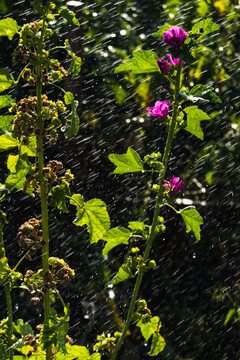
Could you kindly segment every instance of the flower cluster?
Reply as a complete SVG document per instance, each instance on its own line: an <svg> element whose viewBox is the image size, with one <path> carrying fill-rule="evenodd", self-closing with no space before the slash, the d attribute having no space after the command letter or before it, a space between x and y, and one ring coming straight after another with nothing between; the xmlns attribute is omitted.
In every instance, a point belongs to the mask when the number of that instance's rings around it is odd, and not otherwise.
<svg viewBox="0 0 240 360"><path fill-rule="evenodd" d="M24 250L30 249L29 250L26 256L27 260L32 260L32 256L34 256L36 252L37 249L42 247L45 246L45 242L42 237L41 220L38 220L34 218L32 218L19 227L17 235L18 243L20 247Z"/></svg>

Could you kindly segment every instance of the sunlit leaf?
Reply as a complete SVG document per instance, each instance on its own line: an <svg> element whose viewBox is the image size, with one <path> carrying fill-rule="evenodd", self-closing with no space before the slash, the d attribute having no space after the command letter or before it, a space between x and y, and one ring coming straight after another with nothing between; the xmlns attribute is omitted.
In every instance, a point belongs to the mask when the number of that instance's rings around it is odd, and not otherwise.
<svg viewBox="0 0 240 360"><path fill-rule="evenodd" d="M134 233L138 233L143 234L145 230L145 224L142 222L132 221L131 223L130 221L128 226L132 231Z"/></svg>
<svg viewBox="0 0 240 360"><path fill-rule="evenodd" d="M152 339L151 348L149 352L148 353L149 356L156 356L161 352L163 351L166 345L164 338L158 333L154 333Z"/></svg>
<svg viewBox="0 0 240 360"><path fill-rule="evenodd" d="M102 238L102 240L106 241L107 243L104 248L102 252L103 255L106 256L110 250L117 246L118 245L123 244L127 245L130 237L131 237L131 233L128 229L121 227L117 228L113 228L106 232Z"/></svg>
<svg viewBox="0 0 240 360"><path fill-rule="evenodd" d="M4 96L0 96L0 109L10 105L13 101L12 97L9 95L2 95Z"/></svg>
<svg viewBox="0 0 240 360"><path fill-rule="evenodd" d="M120 65L115 69L115 73L118 73L124 71L131 71L135 74L158 72L159 68L157 64L158 57L155 53L151 51L142 50L138 50L133 52L133 58L127 61L127 62Z"/></svg>
<svg viewBox="0 0 240 360"><path fill-rule="evenodd" d="M195 86L190 90L189 94L186 94L180 91L180 94L188 100L192 101L193 102L200 101L198 100L216 103L220 103L222 102L220 98L214 93L212 88L204 85L199 84Z"/></svg>
<svg viewBox="0 0 240 360"><path fill-rule="evenodd" d="M12 132L12 121L14 120L15 116L11 115L7 115L3 116L4 115L0 116L0 129L3 133L7 133Z"/></svg>
<svg viewBox="0 0 240 360"><path fill-rule="evenodd" d="M0 69L0 92L1 92L7 89L14 84L14 80L13 78L7 69Z"/></svg>
<svg viewBox="0 0 240 360"><path fill-rule="evenodd" d="M64 100L66 105L72 104L72 103L74 100L74 95L70 92L66 92L64 96Z"/></svg>
<svg viewBox="0 0 240 360"><path fill-rule="evenodd" d="M224 325L226 325L230 320L235 313L235 309L230 309L227 314L224 322Z"/></svg>
<svg viewBox="0 0 240 360"><path fill-rule="evenodd" d="M110 154L108 158L113 164L117 166L113 173L116 174L134 172L143 171L143 164L139 155L136 151L129 147L126 154Z"/></svg>
<svg viewBox="0 0 240 360"><path fill-rule="evenodd" d="M142 335L147 342L151 336L152 335L156 332L158 332L161 326L161 324L160 320L158 316L154 316L156 317L152 317L148 322L146 322L143 320L142 319L137 322L137 326L140 327L140 328Z"/></svg>
<svg viewBox="0 0 240 360"><path fill-rule="evenodd" d="M7 188L10 192L14 189L22 189L26 181L26 176L29 172L31 168L31 164L26 154L19 157L19 158L15 168L15 172L11 173L7 178L5 182L5 184Z"/></svg>
<svg viewBox="0 0 240 360"><path fill-rule="evenodd" d="M198 108L197 106L191 106L193 107L188 107L183 110L187 113L187 125L185 128L185 130L189 132L202 140L203 140L204 136L203 132L200 125L200 122L205 120L209 120L210 118L206 113L199 109Z"/></svg>
<svg viewBox="0 0 240 360"><path fill-rule="evenodd" d="M201 37L218 30L220 29L220 25L214 23L211 18L207 18L209 19L200 20L202 21L196 23L192 28L191 32L194 34L198 34L202 36Z"/></svg>
<svg viewBox="0 0 240 360"><path fill-rule="evenodd" d="M68 210L66 204L66 196L68 196L72 193L70 193L69 184L65 183L63 183L61 184L56 186L51 189L52 200L51 205L66 213L68 213Z"/></svg>
<svg viewBox="0 0 240 360"><path fill-rule="evenodd" d="M200 225L204 224L203 223L203 219L196 209L192 206L189 206L178 212L182 217L185 223L186 227L186 231L187 233L191 231L192 230L195 236L197 241L201 240L200 239Z"/></svg>
<svg viewBox="0 0 240 360"><path fill-rule="evenodd" d="M88 231L90 234L90 242L92 243L96 242L100 239L102 239L102 237L109 228L110 226L110 219L106 207L105 203L99 199L93 199L84 204L83 199L80 194L75 194L70 198L70 203L77 207L77 214L76 218L73 223L78 226L88 225Z"/></svg>
<svg viewBox="0 0 240 360"><path fill-rule="evenodd" d="M15 138L14 138L9 134L4 134L0 136L0 152L4 151L17 147L19 144L19 140Z"/></svg>
<svg viewBox="0 0 240 360"><path fill-rule="evenodd" d="M10 171L12 173L16 171L16 166L19 160L19 155L9 155L7 161L7 167Z"/></svg>
<svg viewBox="0 0 240 360"><path fill-rule="evenodd" d="M164 25L158 28L160 29L151 36L158 37L162 37L164 33L170 29L171 27L172 29L172 25L170 25L166 24L168 25Z"/></svg>
<svg viewBox="0 0 240 360"><path fill-rule="evenodd" d="M125 263L123 264L122 264L117 273L114 277L110 282L113 286L119 283L134 277L134 275L131 270L129 263Z"/></svg>
<svg viewBox="0 0 240 360"><path fill-rule="evenodd" d="M29 144L27 145L21 145L20 151L21 155L25 154L31 157L35 157L36 156L36 152L37 144L36 136L31 136L27 139L29 139Z"/></svg>
<svg viewBox="0 0 240 360"><path fill-rule="evenodd" d="M77 114L78 100L77 102L76 100L71 103L72 105L72 111L68 116L66 119L67 121L71 122L70 126L66 133L65 132L65 137L68 138L69 138L77 134L79 129L79 118Z"/></svg>
<svg viewBox="0 0 240 360"><path fill-rule="evenodd" d="M18 26L17 21L11 18L8 18L0 20L0 36L7 36L9 40L12 40L13 36L18 32Z"/></svg>
<svg viewBox="0 0 240 360"><path fill-rule="evenodd" d="M68 9L67 5L66 7L62 7L59 11L59 15L60 15L67 20L77 26L80 26L80 24L78 20L77 20L74 12Z"/></svg>
<svg viewBox="0 0 240 360"><path fill-rule="evenodd" d="M76 55L72 50L68 40L67 38L64 43L66 51L67 51L68 55L72 57L72 61L70 67L68 71L69 74L73 74L72 75L73 80L79 73L81 69L81 66L82 62L81 58Z"/></svg>

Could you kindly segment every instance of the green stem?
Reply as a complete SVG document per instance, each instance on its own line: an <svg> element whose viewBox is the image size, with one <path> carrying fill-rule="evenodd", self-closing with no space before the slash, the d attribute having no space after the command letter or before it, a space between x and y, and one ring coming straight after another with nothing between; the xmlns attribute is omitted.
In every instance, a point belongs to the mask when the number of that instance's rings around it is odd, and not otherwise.
<svg viewBox="0 0 240 360"><path fill-rule="evenodd" d="M48 213L48 198L45 177L44 179L43 173L44 161L43 140L43 136L40 134L37 138L38 163L38 167L40 178L41 205L42 219L42 224L43 240L45 241L45 245L42 251L42 259L43 273L45 274L49 269L48 258L49 260L49 236ZM42 85L41 80L42 74L41 65L37 61L36 72L36 82L37 104L37 112L38 116L37 121L37 125L40 129L44 129L44 122L41 115L42 109ZM44 295L44 321L46 325L48 325L50 316L50 296L48 291ZM42 51L42 47L44 38L44 34L46 25L46 20L44 16L41 36L38 47L38 54ZM46 360L51 360L52 355L51 346L46 349Z"/></svg>
<svg viewBox="0 0 240 360"><path fill-rule="evenodd" d="M5 284L4 285L5 294L7 306L8 322L8 336L9 356L9 360L13 360L13 349L11 348L13 341L12 343L13 327L13 319L12 306L11 293L10 286L9 282ZM4 257L5 255L5 250L3 240L3 228L1 223L0 225L0 258Z"/></svg>
<svg viewBox="0 0 240 360"><path fill-rule="evenodd" d="M180 58L179 61L177 71L175 87L174 96L174 106L172 118L169 125L169 130L167 139L164 151L163 159L163 163L164 167L160 174L159 181L159 190L157 195L156 204L151 229L143 257L143 262L145 262L149 257L150 252L152 247L152 244L156 234L155 230L158 223L158 217L160 212L160 208L163 202L163 182L166 172L169 157L172 143L174 136L178 112L179 102L178 96L179 96L180 85L180 81L182 65L182 61ZM135 305L137 299L140 286L142 281L143 275L143 271L140 269L137 277L131 301L130 303L126 321L122 334L118 341L114 352L112 356L111 355L111 360L116 360L119 351L122 345L126 335L131 322Z"/></svg>

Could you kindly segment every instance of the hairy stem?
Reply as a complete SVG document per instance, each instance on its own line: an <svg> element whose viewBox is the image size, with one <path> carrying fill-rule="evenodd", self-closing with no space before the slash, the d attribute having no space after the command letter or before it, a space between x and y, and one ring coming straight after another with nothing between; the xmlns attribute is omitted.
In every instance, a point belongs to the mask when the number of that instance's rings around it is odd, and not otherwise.
<svg viewBox="0 0 240 360"><path fill-rule="evenodd" d="M43 275L49 270L48 258L49 260L49 236L48 213L48 204L47 197L48 199L45 177L44 179L43 173L44 161L43 138L41 133L37 137L38 166L38 169L40 177L40 186L41 202L42 224L43 240L45 241L45 245L42 251L42 257ZM40 130L44 128L44 122L41 115L42 109L42 85L41 81L42 75L41 65L37 59L36 74L36 82L37 104L37 112L38 116L37 121L37 125ZM47 327L49 322L50 312L50 298L48 290L44 295L44 321ZM38 51L38 55L42 52L42 48L44 37L45 28L46 26L45 18L44 16L41 36L37 51ZM46 350L46 360L51 360L52 353L51 350L51 345Z"/></svg>
<svg viewBox="0 0 240 360"><path fill-rule="evenodd" d="M9 282L5 284L4 285L5 294L7 306L8 322L8 336L9 356L9 360L13 360L13 349L11 348L12 344L13 326L13 319L12 306L11 293L10 286ZM4 257L5 255L5 250L3 240L3 227L1 223L0 224L0 258Z"/></svg>
<svg viewBox="0 0 240 360"><path fill-rule="evenodd" d="M155 209L150 233L147 242L146 248L143 257L143 263L150 257L149 256L156 233L156 227L158 222L158 218L163 201L163 181L166 173L168 161L170 153L172 143L174 136L176 126L176 122L178 113L179 101L178 96L179 98L180 82L182 65L182 61L183 60L179 59L176 78L174 96L174 106L172 118L169 125L169 130L167 139L164 151L163 159L163 163L164 167L160 174L159 181L159 190L157 196ZM111 360L116 360L119 351L122 345L125 338L131 322L135 305L142 280L143 276L143 272L140 268L136 281L128 312L127 317L123 331L121 336L118 341L114 352L112 356L111 355Z"/></svg>

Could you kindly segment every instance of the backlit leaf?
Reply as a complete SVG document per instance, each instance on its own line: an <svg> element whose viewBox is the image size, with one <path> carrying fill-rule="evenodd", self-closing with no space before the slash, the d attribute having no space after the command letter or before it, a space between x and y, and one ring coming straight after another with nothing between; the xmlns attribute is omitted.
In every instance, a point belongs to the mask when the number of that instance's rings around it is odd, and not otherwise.
<svg viewBox="0 0 240 360"><path fill-rule="evenodd" d="M80 26L80 24L78 20L77 20L74 12L68 9L67 5L66 7L62 7L59 11L59 15L60 15L67 20L77 26Z"/></svg>
<svg viewBox="0 0 240 360"><path fill-rule="evenodd" d="M137 322L137 326L140 327L140 328L142 335L147 342L151 336L156 332L158 332L161 326L161 323L159 317L155 316L156 317L152 317L148 322L146 322L143 320L142 319Z"/></svg>
<svg viewBox="0 0 240 360"><path fill-rule="evenodd" d="M202 20L201 21L197 23L193 26L191 31L193 34L197 34L201 35L201 37L218 30L220 29L220 25L213 23L212 19L210 18Z"/></svg>
<svg viewBox="0 0 240 360"><path fill-rule="evenodd" d="M64 96L64 100L66 105L67 105L71 104L74 100L74 95L70 92L66 92Z"/></svg>
<svg viewBox="0 0 240 360"><path fill-rule="evenodd" d="M186 231L187 233L191 231L192 230L195 236L197 241L201 240L200 239L200 224L201 226L203 224L203 220L201 216L195 208L196 207L190 206L189 206L178 212L182 217L185 223L186 227Z"/></svg>
<svg viewBox="0 0 240 360"><path fill-rule="evenodd" d="M188 107L183 110L187 113L187 125L184 129L197 137L203 141L204 135L200 125L200 122L205 120L209 120L210 118L206 113L199 109L198 108L197 106L191 106L193 107Z"/></svg>
<svg viewBox="0 0 240 360"><path fill-rule="evenodd" d="M113 286L119 283L134 277L134 275L131 270L129 264L130 263L125 263L123 264L122 264L117 273L114 277L109 283L113 285Z"/></svg>
<svg viewBox="0 0 240 360"><path fill-rule="evenodd" d="M14 120L15 116L13 115L7 115L3 116L4 115L0 116L0 130L4 133L8 133L12 132L12 121Z"/></svg>
<svg viewBox="0 0 240 360"><path fill-rule="evenodd" d="M0 109L10 105L13 101L12 97L9 95L2 95L4 96L0 96Z"/></svg>
<svg viewBox="0 0 240 360"><path fill-rule="evenodd" d="M170 29L171 27L172 29L172 25L164 25L158 28L160 29L151 36L158 37L162 37L164 33Z"/></svg>
<svg viewBox="0 0 240 360"><path fill-rule="evenodd" d="M0 92L1 92L7 89L14 84L14 80L7 69L0 69Z"/></svg>
<svg viewBox="0 0 240 360"><path fill-rule="evenodd" d="M14 138L9 134L4 134L0 136L0 152L4 151L17 147L19 144L19 140L15 138Z"/></svg>
<svg viewBox="0 0 240 360"><path fill-rule="evenodd" d="M109 156L109 160L114 163L117 167L114 171L113 173L115 174L124 173L134 172L143 171L143 164L139 155L136 151L129 147L126 154L110 154Z"/></svg>
<svg viewBox="0 0 240 360"><path fill-rule="evenodd" d="M156 356L161 352L164 350L166 344L164 338L158 333L154 333L152 339L151 348L148 354L150 356Z"/></svg>
<svg viewBox="0 0 240 360"><path fill-rule="evenodd" d="M128 226L132 231L133 234L137 233L144 234L145 228L145 224L142 222L132 221L131 223L130 221Z"/></svg>
<svg viewBox="0 0 240 360"><path fill-rule="evenodd" d="M65 137L68 138L69 138L77 134L79 129L79 118L77 114L78 100L77 102L76 100L71 103L72 105L72 111L68 116L66 119L66 120L71 122L70 126L66 133L65 132Z"/></svg>
<svg viewBox="0 0 240 360"><path fill-rule="evenodd" d="M96 242L101 239L110 226L110 219L105 204L102 200L98 199L93 199L84 204L83 199L80 194L75 194L70 198L70 203L77 207L77 214L76 218L73 222L75 225L80 226L87 225L90 236L90 242L92 243Z"/></svg>
<svg viewBox="0 0 240 360"><path fill-rule="evenodd" d="M27 139L29 139L29 144L27 145L21 145L20 151L21 155L25 154L31 157L35 157L36 155L36 151L37 143L36 136L31 136Z"/></svg>
<svg viewBox="0 0 240 360"><path fill-rule="evenodd" d="M190 90L189 94L185 94L181 92L179 93L183 96L188 100L192 101L193 102L200 101L198 100L216 103L221 103L221 99L214 93L212 88L204 85L199 84L195 86Z"/></svg>
<svg viewBox="0 0 240 360"><path fill-rule="evenodd" d="M68 55L72 57L72 61L70 67L68 71L69 74L73 74L72 75L73 80L79 73L81 69L81 67L82 61L80 57L79 57L73 52L68 40L67 38L64 43L66 51L67 51Z"/></svg>
<svg viewBox="0 0 240 360"><path fill-rule="evenodd" d="M0 20L0 36L7 36L9 40L12 40L13 36L18 32L18 26L17 21L11 18L7 18L5 19Z"/></svg>
<svg viewBox="0 0 240 360"><path fill-rule="evenodd" d="M10 171L12 173L16 171L16 166L18 162L19 158L19 155L9 155L7 161L7 167Z"/></svg>
<svg viewBox="0 0 240 360"><path fill-rule="evenodd" d="M51 189L52 200L51 205L66 213L68 213L68 210L66 204L66 195L69 196L70 194L69 184L65 183L63 183L61 184L56 186Z"/></svg>
<svg viewBox="0 0 240 360"><path fill-rule="evenodd" d="M154 52L145 50L138 50L133 52L133 58L122 64L117 67L114 72L117 73L124 71L131 71L135 74L148 73L155 72L159 72L159 68L157 64L158 57Z"/></svg>
<svg viewBox="0 0 240 360"><path fill-rule="evenodd" d="M235 309L230 309L227 314L224 322L224 325L226 325L230 320L235 313Z"/></svg>
<svg viewBox="0 0 240 360"><path fill-rule="evenodd" d="M127 245L130 237L131 237L131 233L128 229L121 227L117 228L113 228L106 232L102 238L102 240L106 241L107 243L104 248L102 252L103 255L106 256L110 250L117 246L118 245L123 244Z"/></svg>
<svg viewBox="0 0 240 360"><path fill-rule="evenodd" d="M22 189L26 181L26 176L29 172L31 168L31 164L27 156L28 155L24 155L19 157L18 161L15 168L15 172L11 173L7 178L5 182L5 184L8 190L11 191L16 188L17 189Z"/></svg>

